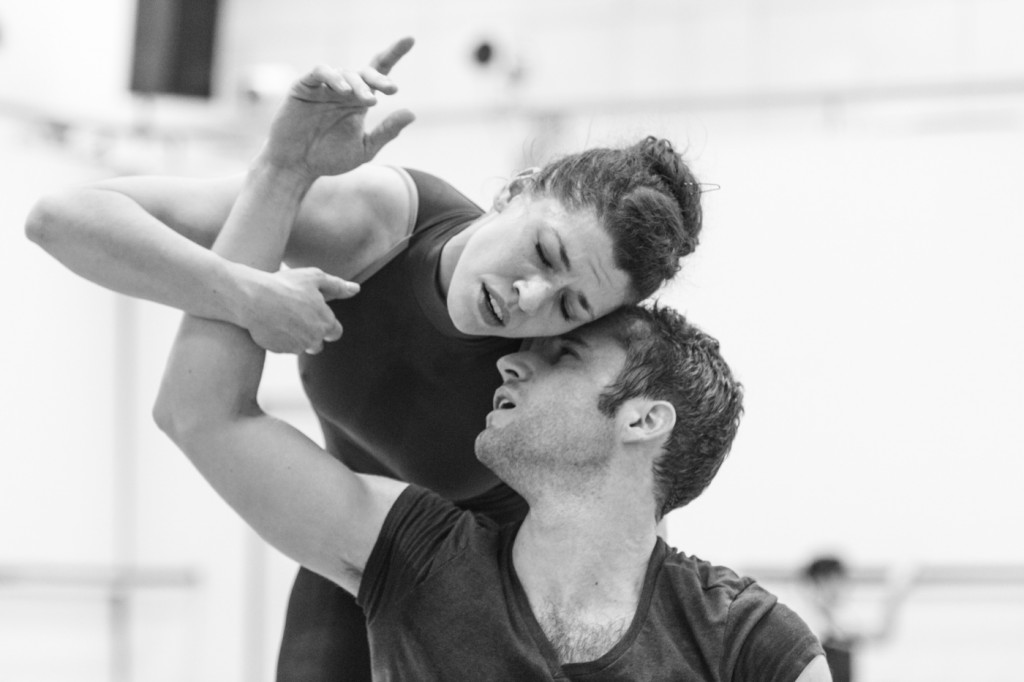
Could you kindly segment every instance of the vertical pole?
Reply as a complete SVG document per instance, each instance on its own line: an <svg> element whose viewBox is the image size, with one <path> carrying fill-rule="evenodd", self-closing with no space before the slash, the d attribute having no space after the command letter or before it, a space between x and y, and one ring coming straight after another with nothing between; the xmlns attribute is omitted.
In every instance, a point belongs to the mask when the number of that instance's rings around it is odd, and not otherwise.
<svg viewBox="0 0 1024 682"><path fill-rule="evenodd" d="M112 524L113 563L118 574L110 595L110 682L129 682L132 677L132 662L131 582L129 574L135 565L138 509L136 448L138 441L137 417L138 395L136 380L138 365L138 302L125 296L114 295L113 382L114 410L112 466L113 487Z"/></svg>
<svg viewBox="0 0 1024 682"><path fill-rule="evenodd" d="M245 613L243 640L243 679L257 682L271 679L271 675L267 668L265 659L268 646L266 634L267 612L266 594L267 584L267 575L266 544L255 532L246 528L243 540L243 606Z"/></svg>

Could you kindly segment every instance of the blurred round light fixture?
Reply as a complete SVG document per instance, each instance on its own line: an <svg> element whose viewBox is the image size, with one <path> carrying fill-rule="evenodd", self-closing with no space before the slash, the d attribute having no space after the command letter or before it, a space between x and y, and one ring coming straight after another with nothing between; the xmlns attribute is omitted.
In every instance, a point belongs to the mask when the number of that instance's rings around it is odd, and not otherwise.
<svg viewBox="0 0 1024 682"><path fill-rule="evenodd" d="M493 61L495 54L495 50L492 44L488 40L483 40L477 44L473 51L473 59L475 63L482 67L486 67Z"/></svg>

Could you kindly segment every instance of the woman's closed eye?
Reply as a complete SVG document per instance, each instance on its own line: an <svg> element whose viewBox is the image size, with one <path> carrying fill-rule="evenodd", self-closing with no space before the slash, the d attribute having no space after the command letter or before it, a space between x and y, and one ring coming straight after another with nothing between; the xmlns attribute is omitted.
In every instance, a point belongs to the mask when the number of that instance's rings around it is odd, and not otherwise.
<svg viewBox="0 0 1024 682"><path fill-rule="evenodd" d="M559 306L561 314L564 320L568 322L576 322L572 314L567 297L563 296L560 300ZM539 240L535 245L536 252L541 263L546 269L553 270L554 267L551 261L547 256Z"/></svg>
<svg viewBox="0 0 1024 682"><path fill-rule="evenodd" d="M565 296L563 296L560 301L560 307L561 313L565 321L570 322L574 322L575 320L570 310L569 311L568 298Z"/></svg>
<svg viewBox="0 0 1024 682"><path fill-rule="evenodd" d="M535 246L538 257L541 262L545 268L549 269L553 269L553 265L546 255L539 241L537 241Z"/></svg>

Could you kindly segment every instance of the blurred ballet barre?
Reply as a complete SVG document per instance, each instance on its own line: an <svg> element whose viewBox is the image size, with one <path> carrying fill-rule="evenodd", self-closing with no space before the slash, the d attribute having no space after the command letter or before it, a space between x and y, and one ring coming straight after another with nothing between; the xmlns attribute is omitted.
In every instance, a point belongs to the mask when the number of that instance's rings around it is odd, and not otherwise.
<svg viewBox="0 0 1024 682"><path fill-rule="evenodd" d="M0 95L0 125L19 130L15 137L23 147L38 139L62 155L117 174L155 172L169 172L199 150L228 159L248 158L261 141L264 129L270 123L261 118L254 121L247 111L226 103L216 104L206 100L193 101L189 98L159 98L138 96L112 102L107 101L67 103L59 107L30 102L15 101Z"/></svg>
<svg viewBox="0 0 1024 682"><path fill-rule="evenodd" d="M180 567L141 567L61 564L0 564L0 599L62 599L70 593L97 597L100 603L105 605L108 672L109 682L128 682L133 679L134 659L132 632L136 625L133 615L133 601L143 590L150 594L155 590L193 590L200 586L201 581L196 571ZM0 633L5 624L0 621Z"/></svg>
<svg viewBox="0 0 1024 682"><path fill-rule="evenodd" d="M200 582L198 575L195 571L186 568L170 567L122 567L57 564L51 565L0 565L0 594L8 587L41 587L97 589L113 593L147 588L196 588Z"/></svg>
<svg viewBox="0 0 1024 682"><path fill-rule="evenodd" d="M849 582L866 585L881 585L891 581L895 571L914 587L997 586L1024 586L1024 564L930 564L912 565L900 564L892 566L851 564L846 570L846 576ZM785 583L802 581L804 574L803 567L771 565L749 565L744 567L744 573L761 581Z"/></svg>

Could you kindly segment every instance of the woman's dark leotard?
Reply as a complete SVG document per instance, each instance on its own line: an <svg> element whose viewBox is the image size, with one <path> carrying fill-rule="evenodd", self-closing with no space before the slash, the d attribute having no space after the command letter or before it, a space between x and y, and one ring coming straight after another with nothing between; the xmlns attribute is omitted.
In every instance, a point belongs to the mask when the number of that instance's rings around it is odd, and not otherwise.
<svg viewBox="0 0 1024 682"><path fill-rule="evenodd" d="M505 522L524 517L526 503L475 459L474 440L483 427L500 379L495 363L501 356L519 350L519 339L465 336L453 327L436 280L442 246L482 214L480 208L448 184L428 174L409 170L418 192L418 216L408 248L364 282L359 296L330 303L344 327L344 336L317 355L300 357L300 372L305 389L322 427L327 449L356 472L385 475L425 486L469 509L480 511ZM364 615L350 594L314 573L301 568L290 598L278 668L278 682L371 680Z"/></svg>

